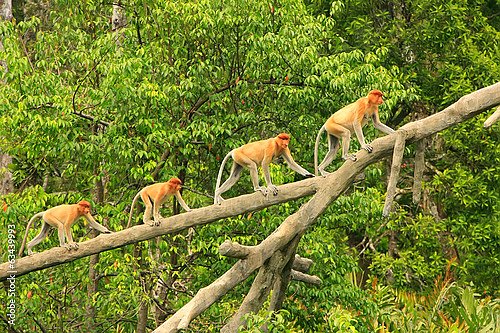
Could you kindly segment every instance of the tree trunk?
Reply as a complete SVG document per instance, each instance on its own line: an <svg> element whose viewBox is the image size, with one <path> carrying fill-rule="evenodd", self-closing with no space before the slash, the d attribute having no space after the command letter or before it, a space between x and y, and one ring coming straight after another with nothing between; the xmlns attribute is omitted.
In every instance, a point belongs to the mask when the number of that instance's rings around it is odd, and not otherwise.
<svg viewBox="0 0 500 333"><path fill-rule="evenodd" d="M145 295L146 289L141 294L139 307L138 311L137 320L136 333L145 333L146 331L149 308L149 304L143 295ZM147 289L145 286L146 283L145 278L141 273L141 271L145 264L143 257L143 247L141 243L134 245L133 257L136 259L134 266L134 270L139 279L140 284L142 288Z"/></svg>

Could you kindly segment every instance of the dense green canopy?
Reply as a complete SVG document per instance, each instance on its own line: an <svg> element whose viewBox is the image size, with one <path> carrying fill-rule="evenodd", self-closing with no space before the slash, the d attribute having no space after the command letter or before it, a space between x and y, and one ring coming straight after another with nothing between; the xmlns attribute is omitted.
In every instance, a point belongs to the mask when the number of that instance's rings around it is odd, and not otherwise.
<svg viewBox="0 0 500 333"><path fill-rule="evenodd" d="M191 208L210 206L220 162L230 149L284 132L292 134L290 149L297 163L312 172L314 140L321 125L335 111L378 88L385 93L385 103L379 108L382 121L394 128L437 112L466 94L500 81L500 0L297 1L217 0L116 1L120 10L107 1L27 0L14 3L13 19L0 21L0 152L11 157L13 192L0 196L0 227L3 235L14 234L19 245L30 217L58 204L91 201L95 218L113 231L125 229L132 198L143 186L175 176L185 181L184 199ZM345 194L335 201L301 240L296 253L315 261L309 273L320 277L323 285L315 287L299 282L290 283L282 310L272 315L265 311L249 316L247 331L256 332L267 321L272 332L374 332L385 327L394 332L493 332L500 327L500 124L483 129L488 112L426 140L423 195L418 205L411 202L415 146L406 146L395 210L387 220L382 217L387 180L388 160L370 166ZM183 232L128 246L16 278L16 332L135 332L154 329L202 289L230 269L235 260L220 255L217 247L227 239L246 245L257 245L303 204L302 199L198 227L194 234ZM252 280L237 287L192 323L191 331L218 332L242 301ZM271 165L271 178L278 185L303 179L280 161ZM0 291L0 330L9 328L9 286ZM233 197L253 191L247 171L225 197ZM82 220L71 228L77 241L92 238ZM8 262L9 236L0 238L0 262ZM58 245L56 232L33 250L39 252ZM183 212L175 201L168 201L162 211L164 216ZM368 125L363 131L369 142L382 134ZM113 9L125 25L112 30ZM335 170L343 163L339 154L329 169ZM135 211L134 225L142 222L142 212ZM351 141L351 152L360 149L356 139ZM28 233L31 240L39 231L39 225ZM321 158L327 149L323 138ZM8 171L0 168L0 178Z"/></svg>

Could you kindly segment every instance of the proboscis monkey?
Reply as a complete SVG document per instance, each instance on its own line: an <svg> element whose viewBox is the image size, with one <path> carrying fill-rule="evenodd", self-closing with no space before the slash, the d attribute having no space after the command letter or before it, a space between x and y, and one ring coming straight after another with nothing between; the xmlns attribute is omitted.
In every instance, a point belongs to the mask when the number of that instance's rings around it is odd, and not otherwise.
<svg viewBox="0 0 500 333"><path fill-rule="evenodd" d="M318 175L318 169L322 176L329 174L324 169L332 162L340 146L340 140L342 140L342 158L345 160L349 159L355 161L357 157L349 152L350 139L353 131L356 135L361 147L370 153L373 149L371 145L365 143L365 139L363 133L362 128L368 121L371 117L375 128L387 134L394 133L393 129L380 122L378 111L378 106L383 103L383 93L379 90L373 90L365 97L363 97L339 110L332 115L319 130L315 143L314 154L315 174ZM321 135L326 130L328 138L328 152L321 163L318 168L318 148Z"/></svg>
<svg viewBox="0 0 500 333"><path fill-rule="evenodd" d="M133 200L128 221L127 228L129 227L131 223L133 210L136 202L140 196L146 207L143 217L144 224L151 220L151 216L153 213L153 221L151 225L157 226L161 225L159 220L161 217L159 211L161 207L168 197L174 195L182 207L189 212L191 210L184 201L180 193L180 189L182 188L182 181L178 178L174 177L166 182L153 184L145 187L137 193Z"/></svg>
<svg viewBox="0 0 500 333"><path fill-rule="evenodd" d="M276 186L272 184L269 171L269 165L273 159L282 155L289 167L294 171L306 177L313 177L315 176L296 163L292 157L288 147L290 140L290 134L282 133L276 137L249 143L244 145L229 152L225 157L222 162L218 175L214 197L214 203L219 204L224 199L220 196L232 187L237 181L241 175L243 168L249 169L253 185L254 191L259 191L266 195L270 192L277 196L278 191ZM225 164L231 156L233 162L229 178L220 186L223 171ZM267 187L268 188L259 186L258 171L260 165L263 171Z"/></svg>
<svg viewBox="0 0 500 333"><path fill-rule="evenodd" d="M65 204L57 206L36 214L32 217L28 223L23 241L19 252L19 256L22 256L30 227L33 222L36 218L42 218L43 224L40 233L32 240L27 244L28 255L32 255L32 248L41 242L47 237L50 227L57 228L60 246L65 247L69 250L78 248L78 244L73 241L71 229L72 225L81 217L83 217L87 220L91 227L103 233L112 233L107 228L96 222L90 213L91 206L89 202L83 200L75 204Z"/></svg>

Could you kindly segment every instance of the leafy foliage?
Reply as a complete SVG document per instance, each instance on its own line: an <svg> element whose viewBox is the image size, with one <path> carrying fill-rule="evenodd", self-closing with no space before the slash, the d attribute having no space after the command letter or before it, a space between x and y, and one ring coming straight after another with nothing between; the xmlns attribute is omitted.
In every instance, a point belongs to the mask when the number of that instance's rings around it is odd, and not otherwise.
<svg viewBox="0 0 500 333"><path fill-rule="evenodd" d="M212 200L199 193L212 193L219 162L228 151L249 141L270 137L284 131L292 134L291 150L297 162L311 171L313 144L318 128L331 113L376 88L385 92L386 102L381 108L381 119L393 127L435 112L465 94L499 80L500 68L498 1L328 1L263 1L214 0L121 1L128 25L114 32L110 25L111 3L51 0L37 3L29 0L17 5L14 22L0 21L1 57L9 68L0 75L0 152L13 156L12 170L16 192L1 197L0 227L3 231L14 224L19 243L31 215L59 204L86 199L92 201L97 220L113 230L124 229L132 197L146 184L179 175L193 192L184 189L183 196L192 208L211 204ZM424 199L419 206L412 203L409 193L402 191L397 211L388 219L382 219L386 166L384 162L371 166L354 186L328 209L314 228L302 238L298 253L315 261L311 272L324 281L319 289L292 282L282 312L270 314L264 311L248 316L246 332L256 332L267 322L275 332L493 332L500 326L498 313L500 170L499 124L486 131L481 128L482 115L432 139L428 151ZM91 294L90 261L86 259L23 276L17 280L17 325L31 331L78 332L135 331L141 305L149 307L148 327L153 327L232 266L235 261L219 255L216 247L228 238L246 245L258 244L301 205L301 200L198 228L194 236L182 233L99 254L97 292ZM217 331L237 307L251 280L234 289L193 323L192 330ZM271 166L272 180L278 185L301 179L280 162ZM412 186L413 146L406 149L400 189ZM246 174L226 196L230 197L252 191ZM90 237L82 222L72 228L78 242ZM166 203L163 215L180 213L174 201ZM37 250L58 246L55 235L51 235ZM367 126L365 133L370 141L380 134ZM154 294L159 285L165 286L163 295ZM1 238L0 247L6 250L8 238ZM7 261L7 252L0 251L2 261ZM0 303L0 313L5 314L5 304ZM92 306L97 316L88 316ZM354 139L352 151L360 147ZM39 229L28 232L31 239Z"/></svg>

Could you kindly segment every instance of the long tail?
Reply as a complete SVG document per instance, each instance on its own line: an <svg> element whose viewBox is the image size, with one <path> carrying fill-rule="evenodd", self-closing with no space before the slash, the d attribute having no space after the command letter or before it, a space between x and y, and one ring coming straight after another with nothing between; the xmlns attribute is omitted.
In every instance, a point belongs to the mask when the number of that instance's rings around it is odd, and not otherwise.
<svg viewBox="0 0 500 333"><path fill-rule="evenodd" d="M318 172L318 154L319 142L322 134L325 130L325 126L323 125L320 129L317 135L314 148L314 163L315 175L319 175Z"/></svg>
<svg viewBox="0 0 500 333"><path fill-rule="evenodd" d="M218 190L219 190L223 172L225 164L226 164L228 159L233 156L234 149L225 156L221 164L221 167L220 167L217 179L216 186L214 194L214 204L217 204Z"/></svg>
<svg viewBox="0 0 500 333"><path fill-rule="evenodd" d="M130 212L129 214L129 218L126 229L127 227L127 230L130 226L132 218L133 210L138 198L139 197L142 190L138 192L133 199L131 206Z"/></svg>
<svg viewBox="0 0 500 333"><path fill-rule="evenodd" d="M35 214L31 219L30 219L27 225L26 230L22 243L21 247L19 251L18 256L21 257L23 253L27 238L29 230L34 220L39 217L43 217L45 211Z"/></svg>

